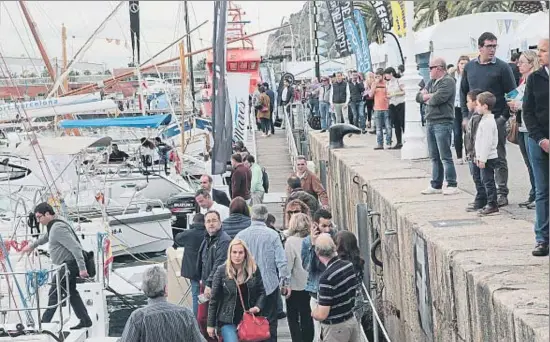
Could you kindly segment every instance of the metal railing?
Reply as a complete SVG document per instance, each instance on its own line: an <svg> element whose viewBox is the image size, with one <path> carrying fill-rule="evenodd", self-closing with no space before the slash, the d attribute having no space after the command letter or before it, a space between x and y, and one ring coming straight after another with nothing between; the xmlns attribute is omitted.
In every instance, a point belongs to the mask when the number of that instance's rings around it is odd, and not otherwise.
<svg viewBox="0 0 550 342"><path fill-rule="evenodd" d="M291 104L287 104L286 106L279 107L279 111L282 107L283 112L284 122L284 126L286 134L288 149L294 173L296 170L296 159L299 154L293 132L293 128L294 126L289 115L291 108Z"/></svg>
<svg viewBox="0 0 550 342"><path fill-rule="evenodd" d="M24 277L26 284L29 271L21 272L8 272L4 267L4 272L0 272L0 279L5 279L8 290L8 307L2 307L0 314L2 325L7 326L7 317L9 312L16 312L22 325L23 321L21 314L24 313L27 317L27 326L34 326L36 321L38 326L37 332L42 333L41 313L49 309L56 310L59 316L59 328L58 335L63 330L63 326L71 319L71 306L67 304L70 302L69 285L69 271L66 264L62 264L45 271L48 279L55 279L57 295L57 300L56 304L43 306L40 301L40 296L39 289L42 285L38 282L38 273L30 271L32 277L30 287L27 283L27 292L32 289L35 299L35 305L29 306L20 286L20 282L18 278ZM24 307L16 307L16 295L13 283L18 287L20 299L19 299ZM61 308L66 305L69 307L69 315L64 318L64 314ZM61 280L65 280L65 285L62 284ZM62 291L66 292L64 297ZM30 296L30 292L25 295ZM68 290L63 290L62 287Z"/></svg>

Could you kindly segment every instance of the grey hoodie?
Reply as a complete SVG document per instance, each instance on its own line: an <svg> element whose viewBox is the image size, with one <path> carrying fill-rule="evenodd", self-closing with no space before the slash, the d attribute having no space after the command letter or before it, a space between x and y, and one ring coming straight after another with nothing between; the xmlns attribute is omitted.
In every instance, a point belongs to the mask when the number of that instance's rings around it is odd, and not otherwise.
<svg viewBox="0 0 550 342"><path fill-rule="evenodd" d="M455 111L454 107L454 103L456 91L456 86L454 78L447 74L445 74L440 80L433 80L427 84L426 89L433 96L426 102L423 101L423 96L421 92L417 93L416 100L417 102L426 104L425 111L425 118L427 122L431 124L440 123L452 123L454 119L454 115Z"/></svg>
<svg viewBox="0 0 550 342"><path fill-rule="evenodd" d="M56 265L61 265L72 260L76 260L78 267L80 271L86 271L86 267L83 255L82 254L82 248L71 226L66 221L57 221L53 223L49 232L44 235L30 245L32 249L49 242L49 252L52 263Z"/></svg>

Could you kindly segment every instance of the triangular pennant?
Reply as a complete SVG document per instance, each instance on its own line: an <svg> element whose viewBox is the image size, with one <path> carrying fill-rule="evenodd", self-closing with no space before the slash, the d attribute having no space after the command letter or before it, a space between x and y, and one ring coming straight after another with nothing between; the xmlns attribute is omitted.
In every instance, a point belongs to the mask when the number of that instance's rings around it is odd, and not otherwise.
<svg viewBox="0 0 550 342"><path fill-rule="evenodd" d="M506 32L507 33L508 33L511 25L512 20L510 19L505 19L504 21Z"/></svg>
<svg viewBox="0 0 550 342"><path fill-rule="evenodd" d="M502 33L504 26L503 20L497 20L497 25L499 33L499 34L503 34Z"/></svg>

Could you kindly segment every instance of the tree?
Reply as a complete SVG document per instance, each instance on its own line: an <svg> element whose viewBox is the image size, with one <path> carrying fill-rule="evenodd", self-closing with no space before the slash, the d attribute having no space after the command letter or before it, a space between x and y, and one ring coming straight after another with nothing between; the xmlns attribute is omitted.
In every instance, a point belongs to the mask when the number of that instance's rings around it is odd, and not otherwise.
<svg viewBox="0 0 550 342"><path fill-rule="evenodd" d="M73 70L71 70L68 75L69 76L78 76L81 74L77 71Z"/></svg>
<svg viewBox="0 0 550 342"><path fill-rule="evenodd" d="M44 67L42 73L41 72L41 77L49 77L49 73L47 69L47 68Z"/></svg>
<svg viewBox="0 0 550 342"><path fill-rule="evenodd" d="M107 70L105 70L104 74L106 75L110 75L109 76L113 74L111 72L108 68Z"/></svg>
<svg viewBox="0 0 550 342"><path fill-rule="evenodd" d="M354 2L354 7L360 10L365 18L365 22L367 29L368 41L377 43L382 44L384 36L384 32L378 18L376 11L370 2L365 2Z"/></svg>
<svg viewBox="0 0 550 342"><path fill-rule="evenodd" d="M531 14L539 12L544 10L542 1L512 1L512 3L510 6L510 11L515 12L527 14ZM546 6L548 6L546 1Z"/></svg>
<svg viewBox="0 0 550 342"><path fill-rule="evenodd" d="M84 70L83 74L87 76L91 75L92 74L90 70Z"/></svg>
<svg viewBox="0 0 550 342"><path fill-rule="evenodd" d="M31 72L28 76L28 77L33 78L37 77L37 74L33 72Z"/></svg>

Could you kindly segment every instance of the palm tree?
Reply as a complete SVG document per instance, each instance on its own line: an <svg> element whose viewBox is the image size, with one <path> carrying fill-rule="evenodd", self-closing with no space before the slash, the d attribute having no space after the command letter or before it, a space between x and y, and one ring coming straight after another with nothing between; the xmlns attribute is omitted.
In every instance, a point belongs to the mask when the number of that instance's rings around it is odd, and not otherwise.
<svg viewBox="0 0 550 342"><path fill-rule="evenodd" d="M540 11L543 11L543 5L541 1L512 1L510 5L510 10L511 12L515 12L527 14L531 14L536 13Z"/></svg>
<svg viewBox="0 0 550 342"><path fill-rule="evenodd" d="M363 14L365 18L365 23L367 28L368 42L375 42L381 44L384 38L384 32L382 28L381 24L378 19L378 16L374 8L370 2L363 1L359 2L354 2L354 8L358 9ZM389 14L391 19L390 12Z"/></svg>
<svg viewBox="0 0 550 342"><path fill-rule="evenodd" d="M90 70L84 70L83 74L87 76L91 75L92 74Z"/></svg>

